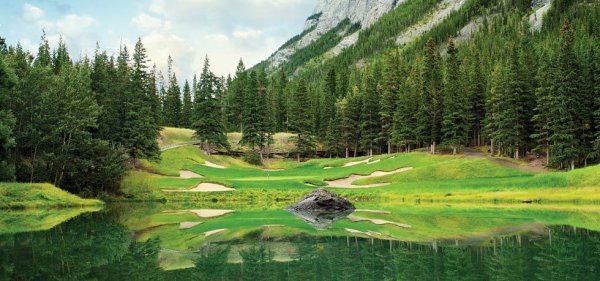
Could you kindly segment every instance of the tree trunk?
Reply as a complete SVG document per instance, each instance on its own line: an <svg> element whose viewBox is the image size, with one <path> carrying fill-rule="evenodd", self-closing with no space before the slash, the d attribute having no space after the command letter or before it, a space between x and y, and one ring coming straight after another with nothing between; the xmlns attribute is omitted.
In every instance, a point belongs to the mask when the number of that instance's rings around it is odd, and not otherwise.
<svg viewBox="0 0 600 281"><path fill-rule="evenodd" d="M347 145L345 148L345 158L349 158L349 148Z"/></svg>
<svg viewBox="0 0 600 281"><path fill-rule="evenodd" d="M492 156L494 156L495 151L494 150L494 139L491 139L491 149L490 151Z"/></svg>
<svg viewBox="0 0 600 281"><path fill-rule="evenodd" d="M457 148L455 147L453 147L453 155L456 155L457 153Z"/></svg>

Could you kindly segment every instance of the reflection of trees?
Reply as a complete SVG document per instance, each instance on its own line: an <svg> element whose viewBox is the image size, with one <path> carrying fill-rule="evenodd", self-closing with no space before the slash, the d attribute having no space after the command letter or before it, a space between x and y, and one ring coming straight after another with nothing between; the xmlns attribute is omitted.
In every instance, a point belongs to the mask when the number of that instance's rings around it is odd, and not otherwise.
<svg viewBox="0 0 600 281"><path fill-rule="evenodd" d="M301 237L291 241L297 248L290 262L278 262L273 260L273 252L263 244L243 248L239 252L242 262L238 264L228 263L232 248L225 243L218 243L202 250L194 268L165 272L158 268L159 241L153 240L141 243L133 242L130 233L107 215L89 215L69 222L51 231L0 237L0 280L248 280L356 280L361 281L378 280L515 280L598 280L600 269L600 233L566 227L553 227L548 237L521 235L494 239L487 247L430 245L349 237L345 238L325 238Z"/></svg>
<svg viewBox="0 0 600 281"><path fill-rule="evenodd" d="M106 214L92 214L83 216L65 223L49 231L0 236L0 269L8 268L12 271L2 271L2 280L153 280L145 277L158 276L157 271L159 244L156 240L140 243L133 242L131 234L112 217Z"/></svg>

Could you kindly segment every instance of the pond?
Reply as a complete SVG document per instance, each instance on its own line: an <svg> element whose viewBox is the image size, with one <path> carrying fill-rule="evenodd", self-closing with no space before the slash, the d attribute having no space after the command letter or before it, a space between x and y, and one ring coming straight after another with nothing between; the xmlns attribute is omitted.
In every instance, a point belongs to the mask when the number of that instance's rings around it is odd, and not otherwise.
<svg viewBox="0 0 600 281"><path fill-rule="evenodd" d="M600 280L600 206L577 206L571 205L551 206L531 205L527 206L415 205L359 205L357 211L326 226L317 228L277 206L206 206L159 204L108 205L104 210L56 211L25 211L3 212L0 216L0 280L396 280Z"/></svg>

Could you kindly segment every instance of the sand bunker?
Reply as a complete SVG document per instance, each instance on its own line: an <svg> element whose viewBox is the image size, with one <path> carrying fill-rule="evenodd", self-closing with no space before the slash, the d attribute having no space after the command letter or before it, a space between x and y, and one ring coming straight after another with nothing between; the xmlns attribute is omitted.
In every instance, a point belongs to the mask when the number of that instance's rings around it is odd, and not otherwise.
<svg viewBox="0 0 600 281"><path fill-rule="evenodd" d="M367 163L367 165L369 165L381 162L381 161L379 158L378 160L372 161Z"/></svg>
<svg viewBox="0 0 600 281"><path fill-rule="evenodd" d="M346 163L343 167L348 167L355 166L361 164L366 164L368 163L373 159L371 158L368 159L360 161L355 161Z"/></svg>
<svg viewBox="0 0 600 281"><path fill-rule="evenodd" d="M192 213L196 215L200 218L213 218L223 216L227 214L233 213L236 211L230 210L224 210L202 209L197 209L195 210L183 210L167 211L163 211L163 213L174 213L178 214L185 213Z"/></svg>
<svg viewBox="0 0 600 281"><path fill-rule="evenodd" d="M206 166L219 169L224 169L227 167L220 165L216 164L205 160L204 164L202 165Z"/></svg>
<svg viewBox="0 0 600 281"><path fill-rule="evenodd" d="M367 236L375 238L384 239L394 239L391 236L382 234L382 233L371 231L370 230L365 232L358 230L353 229L345 228L345 232L346 231L352 234L358 234Z"/></svg>
<svg viewBox="0 0 600 281"><path fill-rule="evenodd" d="M284 225L278 224L274 224L270 225L263 225L263 227L268 228L281 227L285 227Z"/></svg>
<svg viewBox="0 0 600 281"><path fill-rule="evenodd" d="M374 219L361 217L353 215L349 215L347 218L353 222L357 222L368 221L377 225L392 225L403 228L412 228L412 226L407 224L403 224L395 222L379 219Z"/></svg>
<svg viewBox="0 0 600 281"><path fill-rule="evenodd" d="M178 173L180 174L179 178L183 179L187 179L202 178L203 176L198 174L191 171L183 170L182 170Z"/></svg>
<svg viewBox="0 0 600 281"><path fill-rule="evenodd" d="M352 182L363 179L384 176L392 174L404 172L409 171L413 169L412 167L406 167L389 172L377 171L367 176L356 175L352 175L349 177L341 179L330 181L324 181L329 185L326 187L347 188L355 189L368 188L379 187L389 185L389 183L385 183L368 185L353 185Z"/></svg>
<svg viewBox="0 0 600 281"><path fill-rule="evenodd" d="M207 237L218 234L222 233L226 231L226 229L218 229L216 230L215 230L204 232L205 237Z"/></svg>
<svg viewBox="0 0 600 281"><path fill-rule="evenodd" d="M387 211L377 210L361 209L356 209L355 212L363 212L368 213L385 214L391 214L391 212Z"/></svg>
<svg viewBox="0 0 600 281"><path fill-rule="evenodd" d="M164 192L179 193L193 193L214 192L225 192L234 191L235 189L220 184L210 183L201 183L196 187L192 189L187 190L183 189L163 189Z"/></svg>
<svg viewBox="0 0 600 281"><path fill-rule="evenodd" d="M201 224L203 222L181 222L179 228L180 230L184 230L189 229Z"/></svg>

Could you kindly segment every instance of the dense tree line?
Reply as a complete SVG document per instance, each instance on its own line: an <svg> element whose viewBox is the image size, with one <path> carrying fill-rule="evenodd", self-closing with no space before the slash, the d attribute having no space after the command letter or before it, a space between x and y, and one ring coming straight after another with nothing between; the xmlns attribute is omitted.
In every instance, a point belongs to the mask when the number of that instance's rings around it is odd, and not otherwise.
<svg viewBox="0 0 600 281"><path fill-rule="evenodd" d="M148 68L148 57L142 43L138 41L131 56L125 45L121 48L117 57L109 57L105 51L97 49L93 59L84 58L74 62L68 53L66 44L61 40L56 49L52 50L44 34L36 57L25 51L21 46L7 47L2 39L0 59L0 127L0 180L17 180L25 182L49 182L73 192L93 194L117 191L122 177L126 174L131 159L144 158L157 158L159 154L157 140L162 116L158 110L161 105L155 82L155 71Z"/></svg>
<svg viewBox="0 0 600 281"><path fill-rule="evenodd" d="M435 153L443 150L456 153L462 147L489 145L491 154L516 158L521 158L531 154L545 157L549 166L559 168L581 167L598 160L600 155L600 79L599 30L593 27L600 9L599 5L589 5L585 12L577 7L583 3L557 2L549 13L542 32L533 32L522 18L531 11L519 5L497 4L470 0L462 11L454 14L443 24L429 32L421 50L415 49L414 44L385 52L368 63L349 66L338 57L326 62L319 68L309 67L303 72L287 82L285 68L271 75L264 93L252 80L265 74L258 68L237 74L232 83L236 88L228 90L230 117L226 126L231 130L244 129L244 114L256 114L256 109L249 113L239 109L257 107L244 105L243 101L262 101L259 115L268 115L277 130L298 133L296 156L310 156L320 151L330 156L351 156L425 149ZM486 18L479 33L470 41L457 44L453 39L440 41L441 34L452 34L449 25L468 22L465 12L482 13L475 7L501 9L502 16ZM251 146L262 149L269 137L257 141ZM374 30L370 28L360 34L367 37ZM253 97L241 100L240 94ZM260 132L268 136L267 129Z"/></svg>

